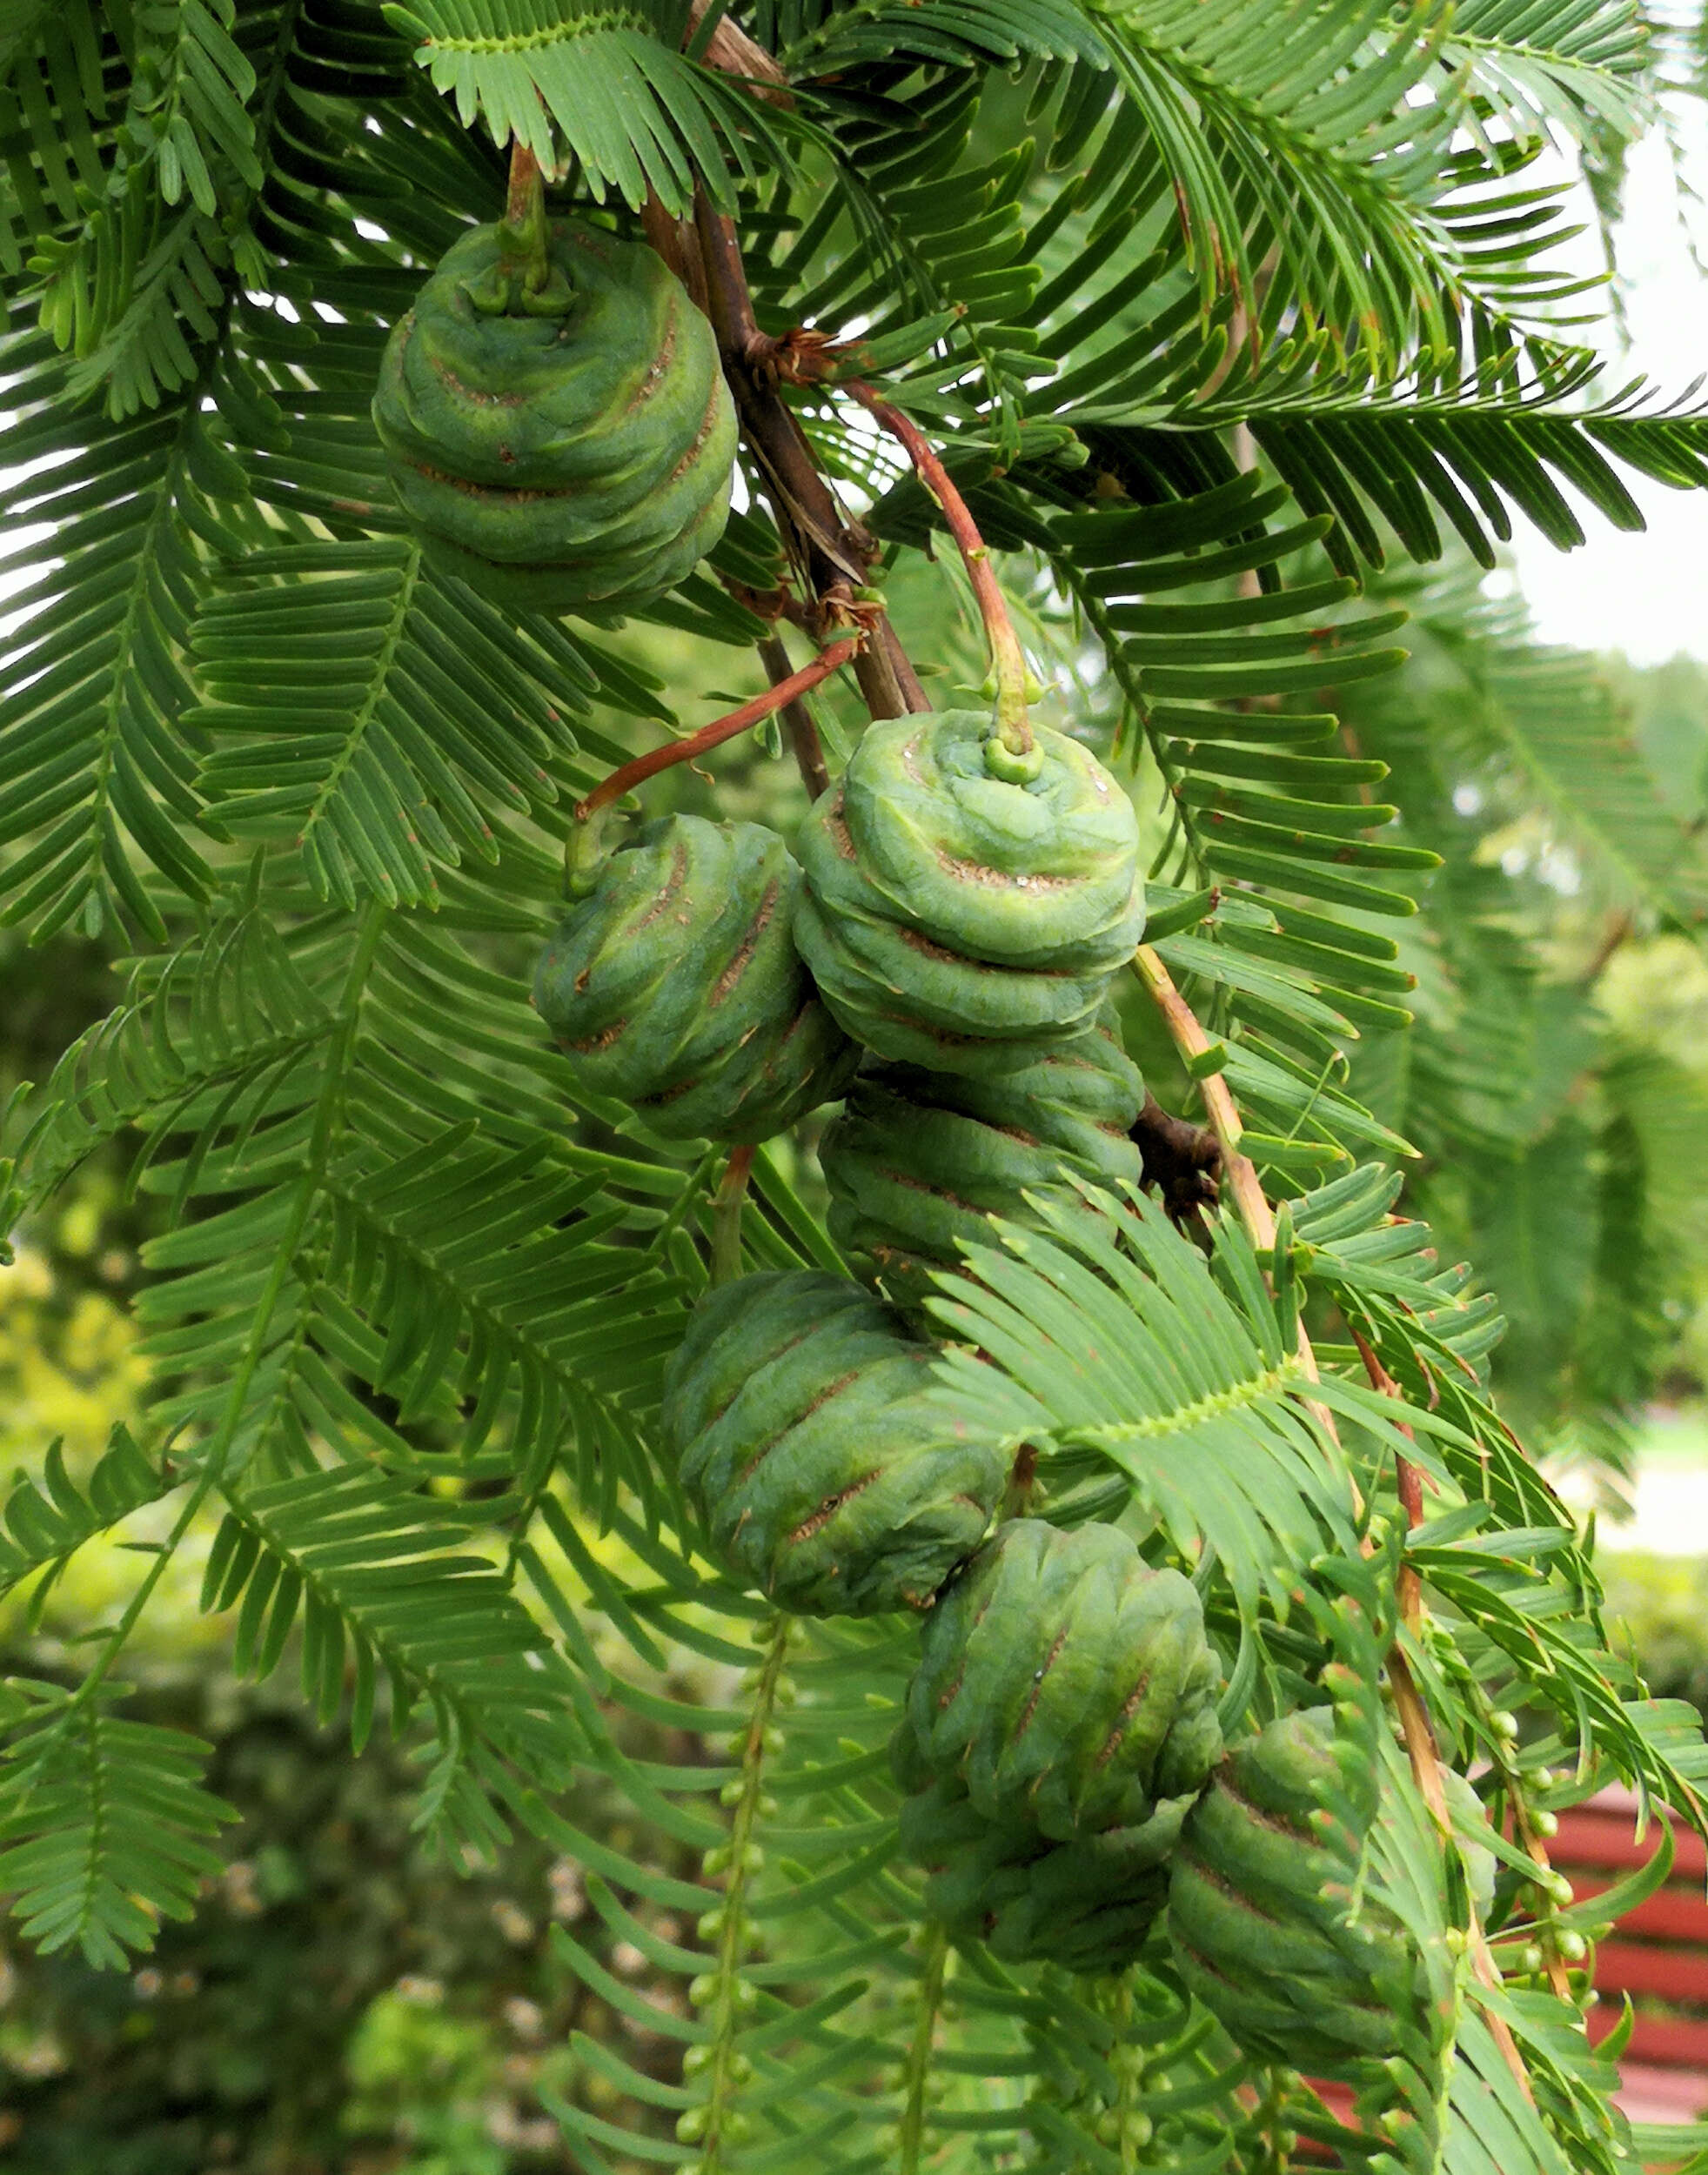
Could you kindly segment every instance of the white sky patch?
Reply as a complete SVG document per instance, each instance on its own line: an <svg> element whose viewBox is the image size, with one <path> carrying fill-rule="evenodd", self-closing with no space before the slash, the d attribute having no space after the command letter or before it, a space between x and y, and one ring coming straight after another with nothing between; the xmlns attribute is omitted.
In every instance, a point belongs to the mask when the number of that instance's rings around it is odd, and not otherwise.
<svg viewBox="0 0 1708 2175"><path fill-rule="evenodd" d="M1649 525L1643 534L1622 533L1566 486L1587 534L1585 545L1559 553L1525 522L1516 522L1513 551L1521 585L1543 639L1592 650L1623 649L1637 664L1658 664L1681 652L1708 660L1708 489L1680 492L1622 469L1621 473ZM1625 283L1629 345L1610 327L1596 332L1596 342L1608 353L1616 383L1640 372L1668 401L1678 400L1708 366L1708 281L1692 260L1691 244L1708 260L1708 108L1692 98L1671 101L1685 182L1696 197L1679 198L1668 145L1658 131L1636 146L1631 157L1618 252ZM1587 272L1599 269L1601 248L1587 191L1577 191L1569 209L1587 231L1559 254L1561 260ZM1691 407L1708 398L1706 385L1691 397Z"/></svg>

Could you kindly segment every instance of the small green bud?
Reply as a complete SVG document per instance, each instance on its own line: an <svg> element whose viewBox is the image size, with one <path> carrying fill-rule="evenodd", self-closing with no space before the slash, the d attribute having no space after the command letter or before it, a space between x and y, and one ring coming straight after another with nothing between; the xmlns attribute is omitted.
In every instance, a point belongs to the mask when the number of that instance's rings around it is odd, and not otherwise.
<svg viewBox="0 0 1708 2175"><path fill-rule="evenodd" d="M711 2066L715 2058L715 2049L709 2044L699 2044L689 2046L685 2054L683 2063L683 2073L685 2079L691 2079L701 2074Z"/></svg>
<svg viewBox="0 0 1708 2175"><path fill-rule="evenodd" d="M1583 1962L1588 1954L1588 1943L1583 1935L1574 1929L1567 1928L1557 1935L1557 1945L1560 1955L1567 1963L1576 1964Z"/></svg>
<svg viewBox="0 0 1708 2175"><path fill-rule="evenodd" d="M766 1861L763 1848L756 1843L750 1842L743 1846L741 1856L742 1870L747 1874L755 1874L763 1869Z"/></svg>
<svg viewBox="0 0 1708 2175"><path fill-rule="evenodd" d="M1489 1725L1493 1735L1510 1742L1516 1739L1519 1733L1519 1724L1517 1717L1508 1710L1494 1711L1489 1717Z"/></svg>
<svg viewBox="0 0 1708 2175"><path fill-rule="evenodd" d="M726 1844L713 1847L705 1853L702 1862L702 1871L707 1877L715 1877L727 1870L732 1862L732 1845Z"/></svg>
<svg viewBox="0 0 1708 2175"><path fill-rule="evenodd" d="M731 1980L731 1995L733 2006L740 2011L751 2011L757 2005L759 1998L758 1989L748 1980L740 1978Z"/></svg>
<svg viewBox="0 0 1708 2175"><path fill-rule="evenodd" d="M745 1793L746 1784L740 1777L732 1779L723 1785L719 1793L720 1804L727 1808L733 1808L740 1803Z"/></svg>
<svg viewBox="0 0 1708 2175"><path fill-rule="evenodd" d="M675 2126L675 2135L680 2143L687 2145L697 2144L705 2138L710 2122L710 2109L703 2105L689 2109L678 2118Z"/></svg>
<svg viewBox="0 0 1708 2175"><path fill-rule="evenodd" d="M1557 1816L1547 1809L1539 1807L1532 1810L1530 1815L1531 1823L1536 1834L1544 1840L1551 1839L1557 1834L1559 1824Z"/></svg>
<svg viewBox="0 0 1708 2175"><path fill-rule="evenodd" d="M727 2071L732 2081L738 2085L744 2085L750 2082L754 2073L754 2065L750 2058L738 2049L730 2053L727 2064Z"/></svg>
<svg viewBox="0 0 1708 2175"><path fill-rule="evenodd" d="M697 1937L703 1942L708 1944L715 1942L723 1931L727 1920L726 1910L721 1907L708 1911L700 1916L696 1925Z"/></svg>
<svg viewBox="0 0 1708 2175"><path fill-rule="evenodd" d="M1526 1944L1522 1952L1520 1960L1522 1968L1526 1974L1533 1975L1542 1971L1544 1961L1543 1951L1538 1944L1533 1942Z"/></svg>

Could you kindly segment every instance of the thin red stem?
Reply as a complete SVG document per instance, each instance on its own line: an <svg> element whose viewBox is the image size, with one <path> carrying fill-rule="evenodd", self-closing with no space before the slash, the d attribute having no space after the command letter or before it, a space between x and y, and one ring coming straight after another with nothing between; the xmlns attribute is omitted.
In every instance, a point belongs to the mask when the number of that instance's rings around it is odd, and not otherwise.
<svg viewBox="0 0 1708 2175"><path fill-rule="evenodd" d="M922 485L936 500L968 572L990 648L998 688L998 721L1003 740L1013 753L1024 753L1034 745L1027 710L1027 671L1023 654L1006 600L989 562L988 551L965 502L938 454L914 423L862 382L854 379L846 387L903 447Z"/></svg>
<svg viewBox="0 0 1708 2175"><path fill-rule="evenodd" d="M1388 1671L1415 1781L1443 1834L1450 1839L1454 1832L1432 1722L1403 1650L1397 1640L1388 1655ZM1410 1530L1423 1522L1423 1476L1417 1464L1397 1455L1397 1488ZM1415 1567L1405 1563L1399 1572L1397 1592L1402 1623L1414 1636L1422 1634L1422 1584ZM1373 1348L1354 1325L1347 1325L1372 1387L1383 1396L1397 1399L1403 1394ZM1473 1910L1470 1931L1471 1964L1481 1984L1498 1993L1503 1983L1482 1925ZM1527 2098L1534 2097L1520 2051L1500 2018L1491 2012L1487 2018L1496 2040ZM1570 2000L1570 1987L1557 1956L1550 1964L1556 1994ZM1414 1431L1404 1421L1396 1421L1402 1436L1415 1442ZM1544 1850L1537 1861L1546 1869Z"/></svg>
<svg viewBox="0 0 1708 2175"><path fill-rule="evenodd" d="M757 723L822 682L856 655L865 638L856 633L829 645L814 661L688 737L644 753L611 773L573 811L576 820L583 823L646 780L672 766L696 758Z"/></svg>

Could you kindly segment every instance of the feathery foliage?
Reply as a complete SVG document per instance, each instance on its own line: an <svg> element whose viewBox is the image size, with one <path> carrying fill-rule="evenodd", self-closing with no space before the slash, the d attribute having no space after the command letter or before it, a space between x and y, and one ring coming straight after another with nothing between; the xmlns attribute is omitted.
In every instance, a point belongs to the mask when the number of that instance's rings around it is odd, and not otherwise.
<svg viewBox="0 0 1708 2175"><path fill-rule="evenodd" d="M1533 166L1544 143L1602 146L1647 125L1656 86L1644 23L1627 0L1367 8L1357 0L881 0L578 9L557 0L177 0L104 9L23 2L0 30L0 211L10 574L0 678L0 914L37 943L97 939L125 983L7 1120L9 1215L37 1215L90 1158L122 1158L151 1223L137 1312L153 1379L146 1422L78 1473L52 1449L0 1515L0 1584L41 1605L79 1548L122 1529L136 1575L76 1688L20 1682L0 1704L0 1882L30 1939L114 1967L192 1904L224 1818L198 1741L124 1716L125 1645L178 1551L205 1547L203 1608L226 1623L238 1673L289 1672L358 1754L380 1719L421 1759L420 1825L466 1862L518 1825L583 1866L600 1937L555 1934L557 1963L615 2022L574 2049L590 2091L547 2102L578 2165L658 2163L716 2175L975 2169L1283 2175L1301 2137L1373 2175L1552 2175L1708 2138L1628 2137L1580 2024L1587 1917L1526 1847L1533 1821L1618 1778L1701 1824L1701 1736L1608 1648L1585 1539L1507 1422L1604 1452L1664 1362L1682 1079L1551 972L1525 889L1486 849L1517 825L1629 936L1696 932L1708 893L1697 811L1658 791L1588 660L1544 650L1473 586L1517 516L1569 546L1578 513L1640 525L1626 476L1708 483L1708 418L1643 387L1608 389L1572 335L1586 298L1550 258L1563 213ZM982 673L944 539L961 519L870 419L887 402L937 449L1044 664L1134 798L1149 867L1149 946L1119 1003L1161 1101L1220 1128L1221 1201L1137 1196L992 1226L932 1299L934 1410L1014 1460L1011 1513L1121 1525L1201 1597L1230 1741L1307 1705L1336 1705L1346 1911L1385 1913L1422 1961L1404 2061L1350 2117L1240 2048L1184 1984L1160 1925L1127 1972L1088 1979L948 1942L900 1848L888 1743L919 1643L908 1621L780 1618L712 1558L660 1449L660 1378L713 1268L841 1270L807 1123L737 1167L585 1090L527 1002L532 961L559 915L575 810L611 768L792 668L783 629L864 644L856 666L784 719L805 778L934 672ZM703 569L626 621L514 612L446 569L393 501L370 410L386 343L436 260L504 210L508 147L553 210L660 251L712 318L743 428L736 518ZM799 820L774 723L646 793L649 806ZM596 1834L570 1817L590 1779L632 1816ZM673 1763L636 1756L632 1723L673 1733ZM637 2058L630 2027L681 2050L680 2070ZM683 1697L674 1654L722 1689Z"/></svg>

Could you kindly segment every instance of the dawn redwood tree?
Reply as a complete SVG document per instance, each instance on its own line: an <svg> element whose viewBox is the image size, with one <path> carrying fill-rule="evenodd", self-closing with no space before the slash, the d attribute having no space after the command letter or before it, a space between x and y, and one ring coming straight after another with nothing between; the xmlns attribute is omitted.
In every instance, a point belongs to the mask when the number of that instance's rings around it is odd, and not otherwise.
<svg viewBox="0 0 1708 2175"><path fill-rule="evenodd" d="M9 1224L121 1138L157 1219L138 1308L158 1383L149 1429L75 1474L55 1455L6 1504L0 1582L41 1599L89 1539L139 1534L131 1599L87 1637L82 1681L5 1688L0 1881L28 1937L115 1968L194 1904L223 1819L193 1737L126 1720L125 1644L177 1552L199 1549L241 1672L293 1664L322 1722L419 1741L422 1826L469 1854L519 1823L581 1864L600 1924L645 1959L638 1984L559 1929L559 1958L607 2007L559 2121L573 2162L718 2170L1283 2170L1312 2150L1370 2171L1618 2171L1708 2139L1631 2131L1609 2100L1619 2039L1586 2033L1596 1931L1664 1872L1578 1904L1547 1856L1557 1810L1615 1779L1700 1823L1701 1734L1610 1651L1581 1536L1492 1401L1497 1303L1400 1203L1412 1123L1439 1167L1463 1148L1528 971L1449 812L1455 768L1491 764L1564 830L1628 927L1698 922L1708 868L1577 662L1537 656L1467 590L1517 514L1570 545L1580 505L1639 526L1623 473L1708 483L1708 424L1598 378L1533 156L1550 137L1605 154L1649 120L1653 56L1635 6L1329 0L783 0L579 11L559 0L12 0L0 25L11 626L0 707L0 885L11 925L106 945L130 990L10 1114ZM1617 1216L1642 1129L1605 1081L1599 1319L1638 1322ZM1494 1020L1461 1038L1411 1024L1415 979L1444 975ZM1405 598L1438 667L1427 690L1389 698ZM1631 1340L1578 1390L1591 1420L1641 1390ZM634 1816L588 1836L564 1808L591 1773ZM1371 1047L1435 1066L1436 1092L1370 1088ZM666 1671L686 1651L715 1666L720 1707L678 1697ZM675 1766L635 1757L633 1722L705 1747Z"/></svg>

